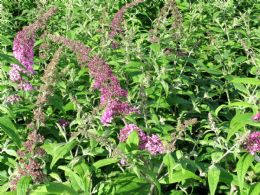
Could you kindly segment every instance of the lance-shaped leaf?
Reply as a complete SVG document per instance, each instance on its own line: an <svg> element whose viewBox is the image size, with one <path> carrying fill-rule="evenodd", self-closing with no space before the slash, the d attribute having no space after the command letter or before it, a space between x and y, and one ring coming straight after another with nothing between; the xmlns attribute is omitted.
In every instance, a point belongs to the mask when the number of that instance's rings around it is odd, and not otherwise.
<svg viewBox="0 0 260 195"><path fill-rule="evenodd" d="M3 131L15 142L18 147L21 147L21 142L16 129L14 125L11 120L7 117L0 117L0 126Z"/></svg>
<svg viewBox="0 0 260 195"><path fill-rule="evenodd" d="M208 172L208 181L210 192L211 195L214 195L217 187L218 181L219 183L220 170L215 166L210 166Z"/></svg>
<svg viewBox="0 0 260 195"><path fill-rule="evenodd" d="M56 151L53 153L53 157L50 167L51 168L55 165L58 160L64 157L67 153L71 151L76 144L77 143L76 140L73 140L65 144L61 145L60 144L57 148L53 149Z"/></svg>
<svg viewBox="0 0 260 195"><path fill-rule="evenodd" d="M251 166L252 162L254 159L252 155L246 153L246 154L243 155L239 160L236 167L237 171L238 181L241 194L243 192L244 184L245 186L244 182L244 179L247 171L250 166Z"/></svg>

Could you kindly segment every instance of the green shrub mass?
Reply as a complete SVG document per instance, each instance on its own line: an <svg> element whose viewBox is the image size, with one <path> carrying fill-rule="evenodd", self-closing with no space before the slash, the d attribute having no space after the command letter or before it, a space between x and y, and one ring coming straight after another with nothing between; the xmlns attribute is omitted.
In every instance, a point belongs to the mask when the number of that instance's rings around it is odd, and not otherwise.
<svg viewBox="0 0 260 195"><path fill-rule="evenodd" d="M199 194L253 195L260 194L260 52L260 2L256 0L118 0L0 0L0 176L0 194L35 195L88 195L92 194L105 195L195 195Z"/></svg>

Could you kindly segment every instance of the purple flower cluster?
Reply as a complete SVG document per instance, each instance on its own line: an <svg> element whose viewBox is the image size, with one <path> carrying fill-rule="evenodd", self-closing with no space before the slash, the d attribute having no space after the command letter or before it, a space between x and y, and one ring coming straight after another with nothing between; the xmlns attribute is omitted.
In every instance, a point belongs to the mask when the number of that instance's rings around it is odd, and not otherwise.
<svg viewBox="0 0 260 195"><path fill-rule="evenodd" d="M91 50L91 49L87 47L82 43L78 41L71 40L64 37L48 34L48 38L49 38L53 41L57 43L65 45L67 47L73 52L77 55L77 59L79 64L83 67L89 60L89 59L88 55Z"/></svg>
<svg viewBox="0 0 260 195"><path fill-rule="evenodd" d="M59 119L58 122L61 127L65 128L69 126L70 122L64 119Z"/></svg>
<svg viewBox="0 0 260 195"><path fill-rule="evenodd" d="M17 173L14 177L10 182L10 188L11 190L15 190L18 183L22 176L31 176L34 182L37 183L41 183L44 179L45 176L44 175L42 171L41 164L34 159L33 158L29 158L28 163L24 164L23 163L24 167L19 167Z"/></svg>
<svg viewBox="0 0 260 195"><path fill-rule="evenodd" d="M136 0L132 2L125 5L115 14L113 19L111 23L111 32L109 33L109 37L112 39L118 34L122 33L123 31L121 24L123 22L124 16L123 18L125 11L126 13L127 9L133 7L138 4L142 2L144 2L144 0ZM115 48L119 45L114 41L112 41L112 47Z"/></svg>
<svg viewBox="0 0 260 195"><path fill-rule="evenodd" d="M155 155L159 153L162 153L160 154L164 153L164 147L160 139L157 135L153 134L152 135L147 137L147 141L145 145L145 149L149 151L151 154Z"/></svg>
<svg viewBox="0 0 260 195"><path fill-rule="evenodd" d="M14 57L24 66L22 67L16 64L12 64L12 67L9 73L10 80L11 80L18 83L19 88L23 90L28 91L33 89L31 85L28 81L24 81L21 75L25 74L28 76L35 73L32 66L34 62L33 60L34 56L34 53L33 48L35 40L34 38L34 34L29 31L28 27L23 29L23 30L18 32L14 40L13 49L13 51Z"/></svg>
<svg viewBox="0 0 260 195"><path fill-rule="evenodd" d="M140 149L149 151L152 155L155 155L160 153L164 153L164 147L161 141L157 135L153 134L151 136L147 136L143 131L134 124L127 124L124 128L120 130L119 138L120 142L125 142L130 134L132 133L130 132L136 131L138 132L139 140L139 147Z"/></svg>
<svg viewBox="0 0 260 195"><path fill-rule="evenodd" d="M255 114L252 118L252 120L257 121L257 122L260 121L260 113Z"/></svg>
<svg viewBox="0 0 260 195"><path fill-rule="evenodd" d="M257 152L259 152L260 150L260 132L252 132L248 137L246 141L245 147L248 152L253 155Z"/></svg>
<svg viewBox="0 0 260 195"><path fill-rule="evenodd" d="M34 59L34 53L33 49L35 41L35 35L29 32L28 28L24 28L23 30L18 32L14 40L13 47L13 54L16 59L23 65L26 71L25 73L28 72L32 74L34 74L34 71L32 66L34 62L33 57Z"/></svg>
<svg viewBox="0 0 260 195"><path fill-rule="evenodd" d="M30 76L36 72L33 70L34 58L34 53L33 49L35 41L35 35L37 30L43 28L45 25L47 21L52 15L56 13L57 9L58 8L52 7L46 12L37 20L32 24L28 26L23 28L23 30L19 31L16 36L13 43L13 54L16 59L20 62L22 66L16 65L18 64L13 64L9 73L10 80L17 83L19 88L25 91L29 91L33 89L32 85L27 81L26 81L22 78L22 74L24 74L28 76Z"/></svg>
<svg viewBox="0 0 260 195"><path fill-rule="evenodd" d="M5 100L5 103L8 104L13 104L20 101L21 100L20 96L16 95L12 95L8 96Z"/></svg>
<svg viewBox="0 0 260 195"><path fill-rule="evenodd" d="M22 176L31 176L32 179L34 183L39 183L43 181L45 176L44 175L42 171L42 166L38 159L42 158L45 154L45 151L41 148L38 146L43 143L44 139L44 137L38 134L34 131L29 134L26 142L24 142L23 146L24 148L18 151L17 152L17 153L19 157L19 164L18 169L15 176L14 176L10 182L10 186L11 190L15 190L17 185L17 184Z"/></svg>
<svg viewBox="0 0 260 195"><path fill-rule="evenodd" d="M119 140L120 142L124 142L126 141L128 137L131 133L132 132L136 130L138 132L139 140L139 148L141 149L145 149L145 145L147 141L147 137L145 133L139 128L134 124L127 124L124 128L120 130Z"/></svg>
<svg viewBox="0 0 260 195"><path fill-rule="evenodd" d="M88 63L89 70L90 74L94 79L93 88L99 90L101 94L100 103L101 106L105 107L105 110L101 118L101 122L105 125L108 125L112 120L115 115L126 115L134 112L138 112L138 109L132 107L127 103L122 101L121 98L126 98L128 94L127 91L121 88L119 80L114 76L112 71L107 63L103 59L96 55L90 61L88 55L91 49L87 47L82 43L58 36L49 34L48 37L53 41L57 43L62 44L71 49L75 53L77 54L77 58L80 65L83 66Z"/></svg>
<svg viewBox="0 0 260 195"><path fill-rule="evenodd" d="M114 116L117 115L121 114L122 115L126 115L134 112L138 112L137 108L133 108L126 102L122 102L121 99L127 97L128 94L126 90L122 89L120 85L119 80L113 75L112 71L109 66L104 60L97 56L94 56L92 60L89 62L88 66L90 71L90 75L94 78L94 83L93 87L99 90L101 94L100 102L101 106L106 106L105 110L101 118L101 122L105 125L106 125L111 122Z"/></svg>

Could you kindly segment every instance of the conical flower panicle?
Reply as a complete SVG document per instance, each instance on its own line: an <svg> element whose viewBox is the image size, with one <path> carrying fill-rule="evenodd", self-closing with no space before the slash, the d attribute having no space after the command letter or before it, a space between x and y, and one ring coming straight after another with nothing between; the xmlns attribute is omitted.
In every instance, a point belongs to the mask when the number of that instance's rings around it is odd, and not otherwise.
<svg viewBox="0 0 260 195"><path fill-rule="evenodd" d="M58 10L54 7L50 9L45 13L37 20L32 24L23 28L23 30L19 31L14 39L13 44L13 54L16 59L20 62L23 67L21 67L17 64L13 64L9 73L10 80L17 83L19 88L25 91L29 91L33 89L33 88L29 81L25 81L22 77L21 74L25 74L28 76L30 76L36 72L33 70L34 58L34 53L33 49L35 41L35 37L37 30L44 28L48 19Z"/></svg>
<svg viewBox="0 0 260 195"><path fill-rule="evenodd" d="M135 0L134 2L128 3L121 8L114 16L112 21L111 24L110 28L111 30L109 34L109 38L113 39L115 36L123 32L122 25L122 23L124 19L124 15L127 10L128 9L135 6L140 3L144 2L144 0ZM115 48L119 45L114 41L112 41L112 47Z"/></svg>

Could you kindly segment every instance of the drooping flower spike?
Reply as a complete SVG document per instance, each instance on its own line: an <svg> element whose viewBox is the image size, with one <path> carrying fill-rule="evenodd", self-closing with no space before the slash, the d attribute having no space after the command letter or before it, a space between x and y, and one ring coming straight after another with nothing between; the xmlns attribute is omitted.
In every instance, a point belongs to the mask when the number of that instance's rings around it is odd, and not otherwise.
<svg viewBox="0 0 260 195"><path fill-rule="evenodd" d="M9 73L10 80L17 83L19 88L25 91L29 91L33 89L33 88L29 81L25 81L22 77L22 73L30 77L32 74L36 74L33 68L34 60L34 53L33 49L35 41L36 31L44 27L47 21L57 10L58 9L54 7L50 9L45 13L37 20L32 24L23 28L22 30L17 33L15 39L14 37L13 46L13 54L15 58L19 61L22 66L16 65L18 64L13 64L11 65L11 69Z"/></svg>

